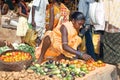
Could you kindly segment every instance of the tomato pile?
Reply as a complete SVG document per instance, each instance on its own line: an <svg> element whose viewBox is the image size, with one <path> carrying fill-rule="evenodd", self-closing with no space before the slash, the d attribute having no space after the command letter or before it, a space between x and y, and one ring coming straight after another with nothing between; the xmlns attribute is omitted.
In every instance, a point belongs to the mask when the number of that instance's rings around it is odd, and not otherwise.
<svg viewBox="0 0 120 80"><path fill-rule="evenodd" d="M5 62L17 62L26 60L30 60L32 58L30 54L26 52L22 52L19 51L15 52L8 52L5 54L0 56L0 60L4 61Z"/></svg>

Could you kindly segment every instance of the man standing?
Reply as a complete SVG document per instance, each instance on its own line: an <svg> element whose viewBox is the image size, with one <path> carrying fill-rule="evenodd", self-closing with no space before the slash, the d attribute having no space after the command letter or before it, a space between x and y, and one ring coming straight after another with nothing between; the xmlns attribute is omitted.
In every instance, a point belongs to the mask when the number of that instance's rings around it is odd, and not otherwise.
<svg viewBox="0 0 120 80"><path fill-rule="evenodd" d="M34 28L38 33L37 41L38 45L39 45L41 41L45 31L45 21L46 11L46 7L48 3L48 0L33 0L33 2L31 10L29 15L28 22L29 23L33 26L33 30Z"/></svg>
<svg viewBox="0 0 120 80"><path fill-rule="evenodd" d="M91 33L91 27L89 13L89 4L95 1L96 0L79 0L78 9L78 11L83 13L85 17L85 21L86 20L84 25L84 29L82 30L84 30L88 29L87 31L85 31L87 32L83 31L81 32L86 32L84 33L81 34L85 34L86 46L87 52L90 56L91 54L91 57L95 60L96 60L96 56L94 50L94 46L93 45ZM88 27L89 28L90 28L89 30ZM86 29L85 29L85 28L86 28Z"/></svg>

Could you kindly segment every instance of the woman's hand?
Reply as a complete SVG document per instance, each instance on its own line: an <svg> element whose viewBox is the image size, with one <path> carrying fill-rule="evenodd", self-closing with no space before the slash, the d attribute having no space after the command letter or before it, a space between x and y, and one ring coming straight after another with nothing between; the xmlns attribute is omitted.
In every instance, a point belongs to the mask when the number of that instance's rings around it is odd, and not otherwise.
<svg viewBox="0 0 120 80"><path fill-rule="evenodd" d="M82 58L87 61L88 60L94 60L91 56L85 53L82 55Z"/></svg>

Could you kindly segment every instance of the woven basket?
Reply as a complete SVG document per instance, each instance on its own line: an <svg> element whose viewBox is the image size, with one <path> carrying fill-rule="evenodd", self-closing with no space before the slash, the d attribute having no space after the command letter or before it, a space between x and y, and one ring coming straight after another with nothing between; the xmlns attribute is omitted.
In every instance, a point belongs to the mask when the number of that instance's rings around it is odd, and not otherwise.
<svg viewBox="0 0 120 80"><path fill-rule="evenodd" d="M19 62L4 62L4 61L0 60L0 70L3 70L3 71L21 71L21 70L26 69L30 66L33 60L32 58L30 60L19 61ZM20 50L8 50L8 51L3 52L2 54L0 54L0 56L5 55L7 52L18 52L19 51L19 52L25 52ZM31 56L32 57L32 56Z"/></svg>

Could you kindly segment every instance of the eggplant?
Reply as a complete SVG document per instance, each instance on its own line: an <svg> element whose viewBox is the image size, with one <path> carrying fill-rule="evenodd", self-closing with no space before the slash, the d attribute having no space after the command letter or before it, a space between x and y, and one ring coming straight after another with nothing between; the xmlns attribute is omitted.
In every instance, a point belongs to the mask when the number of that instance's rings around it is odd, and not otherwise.
<svg viewBox="0 0 120 80"><path fill-rule="evenodd" d="M77 75L80 77L84 77L86 74L83 72L81 72Z"/></svg>
<svg viewBox="0 0 120 80"><path fill-rule="evenodd" d="M60 66L60 62L56 61L55 64L56 66Z"/></svg>
<svg viewBox="0 0 120 80"><path fill-rule="evenodd" d="M49 61L50 65L51 64L54 62L51 58Z"/></svg>
<svg viewBox="0 0 120 80"><path fill-rule="evenodd" d="M52 78L53 78L53 74L50 74L49 77Z"/></svg>
<svg viewBox="0 0 120 80"><path fill-rule="evenodd" d="M44 67L51 69L57 68L57 66L53 64L48 64Z"/></svg>
<svg viewBox="0 0 120 80"><path fill-rule="evenodd" d="M73 76L76 76L76 73L72 71L72 72L69 73Z"/></svg>

